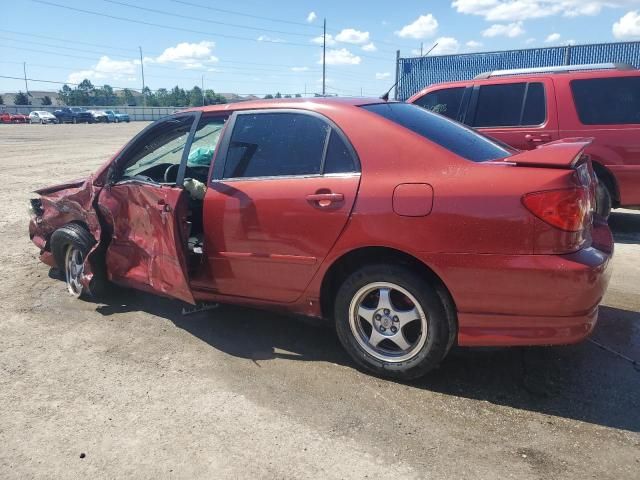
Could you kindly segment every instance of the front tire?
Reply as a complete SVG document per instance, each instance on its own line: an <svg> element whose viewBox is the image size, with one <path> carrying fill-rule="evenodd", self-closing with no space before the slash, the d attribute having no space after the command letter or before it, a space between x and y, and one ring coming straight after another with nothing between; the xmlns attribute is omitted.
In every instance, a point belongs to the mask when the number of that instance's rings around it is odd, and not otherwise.
<svg viewBox="0 0 640 480"><path fill-rule="evenodd" d="M101 272L94 268L93 276L88 289L83 286L81 282L84 271L84 264L87 256L96 242L93 236L82 226L75 224L69 224L55 231L51 237L51 249L59 269L63 271L67 288L70 294L77 298L93 296L98 297L105 293L106 281Z"/></svg>
<svg viewBox="0 0 640 480"><path fill-rule="evenodd" d="M447 353L449 337L449 324L443 304L435 289L427 281L407 267L388 264L364 266L349 276L339 288L336 299L334 315L338 337L344 347L357 364L367 370L379 375L404 380L414 379L424 375L438 365Z"/></svg>

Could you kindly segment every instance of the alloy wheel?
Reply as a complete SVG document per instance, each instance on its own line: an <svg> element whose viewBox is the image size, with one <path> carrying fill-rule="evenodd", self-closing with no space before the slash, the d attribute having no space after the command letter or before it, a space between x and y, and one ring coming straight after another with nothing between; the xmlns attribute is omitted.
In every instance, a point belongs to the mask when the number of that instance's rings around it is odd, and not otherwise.
<svg viewBox="0 0 640 480"><path fill-rule="evenodd" d="M65 277L69 293L76 297L80 297L83 291L83 287L81 281L84 270L84 260L82 252L77 248L72 245L70 245L67 249L65 256Z"/></svg>
<svg viewBox="0 0 640 480"><path fill-rule="evenodd" d="M352 334L362 349L374 357L385 362L392 363L404 362L414 357L423 347L427 338L427 317L422 307L413 295L404 288L389 282L375 282L364 286L353 296L349 310L349 321Z"/></svg>

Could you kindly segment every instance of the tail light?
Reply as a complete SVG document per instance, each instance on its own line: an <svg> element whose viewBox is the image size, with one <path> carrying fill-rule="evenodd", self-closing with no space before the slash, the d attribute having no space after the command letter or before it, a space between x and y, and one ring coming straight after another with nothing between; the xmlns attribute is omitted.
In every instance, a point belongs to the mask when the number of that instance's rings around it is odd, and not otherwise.
<svg viewBox="0 0 640 480"><path fill-rule="evenodd" d="M523 196L522 201L523 205L534 215L549 224L564 231L575 232L582 230L591 221L592 201L592 193L587 186L562 189L530 193Z"/></svg>

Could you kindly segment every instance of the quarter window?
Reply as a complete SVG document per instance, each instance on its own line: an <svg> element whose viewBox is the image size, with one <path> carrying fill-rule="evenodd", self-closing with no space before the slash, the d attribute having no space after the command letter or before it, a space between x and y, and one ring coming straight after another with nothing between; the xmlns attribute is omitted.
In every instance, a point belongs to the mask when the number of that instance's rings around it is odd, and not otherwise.
<svg viewBox="0 0 640 480"><path fill-rule="evenodd" d="M465 88L463 87L458 87L454 88L444 89L428 93L416 101L414 103L435 113L441 114L455 120L459 118L460 109Z"/></svg>
<svg viewBox="0 0 640 480"><path fill-rule="evenodd" d="M598 78L571 81L571 87L580 122L586 125L627 124L640 124L640 77L620 77L616 78Z"/></svg>
<svg viewBox="0 0 640 480"><path fill-rule="evenodd" d="M491 85L481 85L479 89L475 116L472 126L477 127L498 127L521 126L533 126L543 124L546 117L546 104L543 84L539 82L528 83L522 82Z"/></svg>
<svg viewBox="0 0 640 480"><path fill-rule="evenodd" d="M326 155L324 167L324 173L328 174L333 173L343 173L356 171L356 166L350 150L339 134L334 129L331 133Z"/></svg>

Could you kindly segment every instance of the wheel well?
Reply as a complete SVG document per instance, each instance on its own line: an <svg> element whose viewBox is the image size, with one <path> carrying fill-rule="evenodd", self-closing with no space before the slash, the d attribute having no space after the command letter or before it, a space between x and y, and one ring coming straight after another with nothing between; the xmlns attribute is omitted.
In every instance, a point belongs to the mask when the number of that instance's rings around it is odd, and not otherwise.
<svg viewBox="0 0 640 480"><path fill-rule="evenodd" d="M441 300L449 323L450 338L449 349L457 337L458 326L457 321L457 311L454 300L446 286L437 274L421 261L407 253L388 247L363 247L347 253L334 262L324 276L321 287L320 296L323 318L332 318L335 298L340 286L349 275L364 265L378 263L391 263L403 265L418 274L433 286Z"/></svg>
<svg viewBox="0 0 640 480"><path fill-rule="evenodd" d="M601 164L594 160L592 163L594 171L599 180L602 180L612 196L612 200L615 206L619 206L619 194L615 178L611 172L605 167Z"/></svg>

